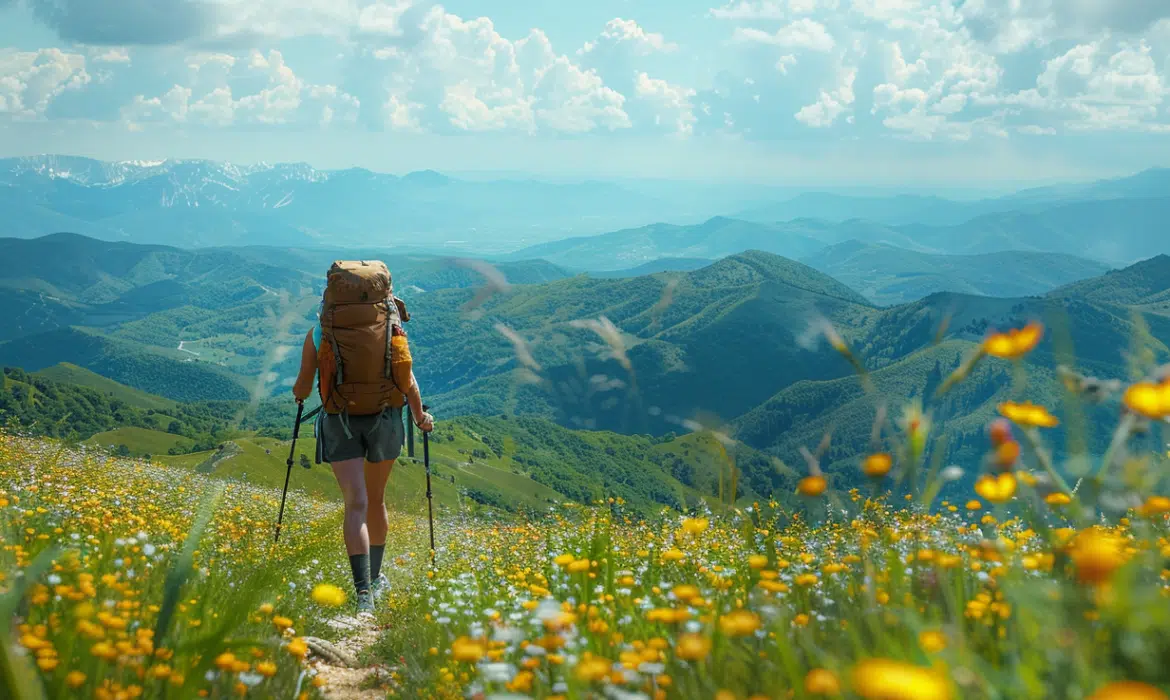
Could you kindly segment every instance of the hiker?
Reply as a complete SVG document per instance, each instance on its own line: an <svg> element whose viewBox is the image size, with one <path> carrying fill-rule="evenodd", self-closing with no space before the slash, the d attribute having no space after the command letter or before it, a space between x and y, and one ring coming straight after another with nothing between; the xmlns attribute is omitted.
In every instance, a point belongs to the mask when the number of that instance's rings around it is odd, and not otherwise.
<svg viewBox="0 0 1170 700"><path fill-rule="evenodd" d="M403 406L408 404L417 429L429 433L433 428L433 417L424 411L403 324L411 318L404 304L393 295L390 272L382 261L337 261L330 267L316 326L307 333L303 346L300 370L292 391L299 404L310 395L315 376L323 409L314 423L317 441L316 464L330 463L345 501L344 541L349 556L359 612L372 612L374 599L384 593L389 580L381 571L388 526L384 497L387 481L404 442Z"/></svg>

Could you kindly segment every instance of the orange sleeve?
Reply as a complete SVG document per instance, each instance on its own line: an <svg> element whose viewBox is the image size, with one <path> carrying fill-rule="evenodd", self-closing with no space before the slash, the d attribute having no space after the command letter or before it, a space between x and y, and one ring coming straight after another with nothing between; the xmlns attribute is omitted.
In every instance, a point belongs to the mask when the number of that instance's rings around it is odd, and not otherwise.
<svg viewBox="0 0 1170 700"><path fill-rule="evenodd" d="M406 335L400 331L394 334L392 338L392 374L396 387L405 394L411 385L412 381L412 359Z"/></svg>
<svg viewBox="0 0 1170 700"><path fill-rule="evenodd" d="M311 393L318 369L316 348L313 339L313 332L310 328L303 344L301 362L299 372L293 388L294 397L299 401L304 401Z"/></svg>

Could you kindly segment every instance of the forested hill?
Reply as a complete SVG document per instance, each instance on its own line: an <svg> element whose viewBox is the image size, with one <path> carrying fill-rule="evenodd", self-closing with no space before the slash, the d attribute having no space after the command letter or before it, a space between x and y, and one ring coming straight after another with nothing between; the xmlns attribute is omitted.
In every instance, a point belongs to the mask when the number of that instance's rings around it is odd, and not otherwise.
<svg viewBox="0 0 1170 700"><path fill-rule="evenodd" d="M1166 293L1170 285L1164 256L1061 288L1049 295L1000 298L947 292L888 308L879 307L842 282L797 261L760 251L747 251L694 270L620 278L561 275L557 268L534 262L487 268L478 263L421 257L395 260L395 283L415 317L407 326L419 381L439 415L535 415L566 427L657 435L692 429L696 422L741 431L749 445L798 464L800 444L818 439L822 428L846 421L833 396L853 405L859 416L875 406L855 402L854 367L824 342L826 323L844 338L867 368L898 396L920 396L990 332L1042 319L1051 331L1029 360L1038 381L1051 382L1058 340L1067 324L1079 369L1104 377L1127 377L1126 358L1135 337L1147 337L1153 356L1165 356L1170 330ZM80 252L61 256L122 274L109 280L69 279L56 268L25 266L40 277L0 277L0 293L23 295L22 318L50 319L53 309L76 314L69 324L0 341L0 363L35 370L66 361L145 391L182 401L247 400L250 396L287 398L305 331L313 324L320 278L311 274L324 253L290 251L270 256L272 269L283 270L291 282L280 284L264 266L250 278L261 252L241 249L213 253L230 273L195 256L189 266L165 266L173 253L132 249L134 264L107 262L83 240ZM936 414L941 428L967 431L994 411L1006 367L995 361ZM141 302L157 306L120 315L105 311L159 279L190 291L179 298L140 293ZM227 307L199 295L218 288L218 278L231 273L248 295ZM838 430L832 457L846 461L865 449L863 431ZM92 302L78 302L24 286L29 279L84 295ZM434 281L430 289L408 283L414 273ZM114 301L94 302L103 288L119 295ZM294 287L309 284L310 293L296 297ZM511 273L532 283L505 283Z"/></svg>

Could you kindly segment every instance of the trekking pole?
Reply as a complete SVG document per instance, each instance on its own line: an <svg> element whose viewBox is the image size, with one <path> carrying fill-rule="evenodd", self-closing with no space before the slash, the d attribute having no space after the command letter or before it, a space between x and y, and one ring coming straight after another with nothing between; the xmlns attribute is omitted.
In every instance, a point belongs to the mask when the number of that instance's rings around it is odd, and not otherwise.
<svg viewBox="0 0 1170 700"><path fill-rule="evenodd" d="M278 542L282 523L283 515L289 482L293 465L296 441L299 435L299 429L303 412L303 402L298 402L298 409L289 456L287 460L286 480L285 480L277 526L276 527L274 543Z"/></svg>
<svg viewBox="0 0 1170 700"><path fill-rule="evenodd" d="M429 432L423 431L424 464L426 475L426 494L428 502L428 515L430 534L430 544L431 560L432 566L434 566L436 554L435 549L431 479L431 474L429 458ZM430 407L424 405L423 408L424 416Z"/></svg>
<svg viewBox="0 0 1170 700"><path fill-rule="evenodd" d="M408 439L407 443L408 457L415 458L414 418L409 406L406 407L407 415L407 433Z"/></svg>

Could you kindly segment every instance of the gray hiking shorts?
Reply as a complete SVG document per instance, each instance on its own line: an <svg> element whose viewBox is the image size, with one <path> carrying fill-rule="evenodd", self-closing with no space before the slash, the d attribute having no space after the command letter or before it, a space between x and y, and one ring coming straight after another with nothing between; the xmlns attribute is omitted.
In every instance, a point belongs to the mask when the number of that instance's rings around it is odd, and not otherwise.
<svg viewBox="0 0 1170 700"><path fill-rule="evenodd" d="M347 436L342 416L320 412L315 424L315 433L317 441L316 464L331 463L363 457L367 462L380 462L398 459L404 442L403 410L399 408L388 408L381 413L372 415L348 416L349 437Z"/></svg>

